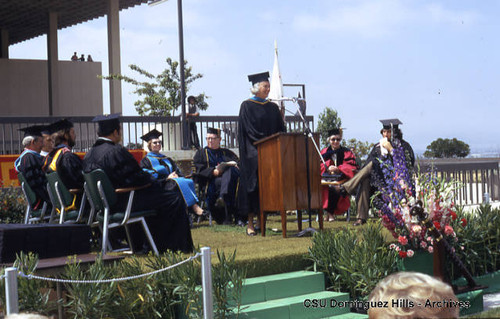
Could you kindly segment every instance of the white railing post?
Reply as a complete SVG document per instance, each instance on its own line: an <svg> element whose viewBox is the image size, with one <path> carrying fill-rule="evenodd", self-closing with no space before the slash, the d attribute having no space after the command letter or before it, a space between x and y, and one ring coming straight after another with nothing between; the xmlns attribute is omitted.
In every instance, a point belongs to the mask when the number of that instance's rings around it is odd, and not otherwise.
<svg viewBox="0 0 500 319"><path fill-rule="evenodd" d="M6 315L19 313L18 296L17 269L14 267L10 267L5 269L5 281L6 303Z"/></svg>
<svg viewBox="0 0 500 319"><path fill-rule="evenodd" d="M201 258L202 282L203 298L203 307L204 319L213 319L213 313L212 283L211 264L211 251L210 247L202 247L201 250L202 257Z"/></svg>

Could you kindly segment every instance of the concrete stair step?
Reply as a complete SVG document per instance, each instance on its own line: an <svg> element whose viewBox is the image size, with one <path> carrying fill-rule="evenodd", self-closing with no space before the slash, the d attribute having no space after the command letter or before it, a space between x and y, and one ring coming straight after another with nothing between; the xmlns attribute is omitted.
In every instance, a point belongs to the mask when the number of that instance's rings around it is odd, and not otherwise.
<svg viewBox="0 0 500 319"><path fill-rule="evenodd" d="M350 296L346 293L342 293L326 291L309 293L261 302L243 305L240 310L239 318L263 318L282 319L322 318L349 313L349 307L331 307L329 303L333 300L340 301L348 301Z"/></svg>

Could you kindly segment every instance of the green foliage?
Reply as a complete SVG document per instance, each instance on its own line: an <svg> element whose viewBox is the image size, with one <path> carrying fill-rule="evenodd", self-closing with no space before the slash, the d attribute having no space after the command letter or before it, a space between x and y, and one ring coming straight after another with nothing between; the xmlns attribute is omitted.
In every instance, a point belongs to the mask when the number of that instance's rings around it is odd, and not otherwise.
<svg viewBox="0 0 500 319"><path fill-rule="evenodd" d="M66 311L75 318L101 318L114 317L116 311L121 310L116 305L115 301L116 283L96 284L66 283L65 286L67 293ZM85 270L80 267L80 263L75 261L68 264L62 277L69 280L102 280L112 278L117 275L113 271L112 267L105 266L101 258L97 258L95 263L91 265Z"/></svg>
<svg viewBox="0 0 500 319"><path fill-rule="evenodd" d="M49 300L49 296L51 291L47 282L34 279L29 279L24 277L18 276L18 290L19 310L23 312L37 313L46 315L57 307L56 306L55 302ZM38 263L38 255L31 253L26 254L22 251L20 254L16 254L16 259L13 265L20 272L26 275L33 275ZM5 299L5 282L2 278L0 281L0 300L2 304ZM2 270L2 275L4 274L4 270ZM1 308L5 308L4 304Z"/></svg>
<svg viewBox="0 0 500 319"><path fill-rule="evenodd" d="M325 107L324 111L320 113L318 117L318 121L317 132L319 132L321 136L321 142L325 147L329 145L328 138L328 131L335 128L340 128L342 124L341 118L338 115L337 111L329 107Z"/></svg>
<svg viewBox="0 0 500 319"><path fill-rule="evenodd" d="M367 141L363 142L358 140L354 138L352 138L344 142L344 146L350 149L354 150L354 152L356 156L356 160L360 162L357 164L361 166L362 162L366 160L371 150L374 146L375 144Z"/></svg>
<svg viewBox="0 0 500 319"><path fill-rule="evenodd" d="M460 209L457 213L457 219L451 224L457 236L457 241L451 242L458 256L472 275L477 276L483 275L500 269L500 208L493 209L490 205L482 205L473 212L467 213ZM447 267L452 279L460 276L459 270L452 264L451 260L447 260ZM462 219L466 220L467 224L464 228Z"/></svg>
<svg viewBox="0 0 500 319"><path fill-rule="evenodd" d="M9 223L24 223L24 214L26 203L24 197L20 188L11 187L3 187L3 182L0 181L1 185L0 186L0 223L6 224Z"/></svg>
<svg viewBox="0 0 500 319"><path fill-rule="evenodd" d="M213 291L215 299L215 312L218 318L228 318L232 313L231 307L235 305L236 311L236 315L238 315L241 305L241 297L244 277L246 277L246 272L244 268L238 268L235 261L236 255L236 250L233 254L226 257L225 252L217 250L217 254L219 263L213 267L212 277L213 279Z"/></svg>
<svg viewBox="0 0 500 319"><path fill-rule="evenodd" d="M428 158L441 158L466 157L470 152L470 148L468 144L455 138L451 139L445 139L439 138L428 145L426 150L423 155Z"/></svg>
<svg viewBox="0 0 500 319"><path fill-rule="evenodd" d="M174 61L170 58L166 59L168 66L161 74L154 75L138 66L133 64L129 66L131 70L146 78L146 81L141 81L124 75L116 74L101 77L108 80L122 80L128 83L135 85L136 89L133 93L137 94L140 98L134 104L139 115L162 116L171 116L175 110L177 110L181 104L180 75L178 70L180 62ZM186 60L184 64L185 70L185 75L186 95L189 90L189 85L196 80L203 77L201 73L194 74L191 67L186 65L189 63ZM197 107L202 110L206 110L209 106L204 99L208 98L203 92L196 97L197 103Z"/></svg>
<svg viewBox="0 0 500 319"><path fill-rule="evenodd" d="M309 257L314 263L314 268L325 273L329 279L330 289L337 291L348 291L352 299L366 298L380 279L384 278L396 270L396 254L388 248L384 238L381 233L382 229L380 222L374 224L370 223L360 229L358 234L355 230L344 228L334 231L318 232L314 234L312 246L309 250Z"/></svg>

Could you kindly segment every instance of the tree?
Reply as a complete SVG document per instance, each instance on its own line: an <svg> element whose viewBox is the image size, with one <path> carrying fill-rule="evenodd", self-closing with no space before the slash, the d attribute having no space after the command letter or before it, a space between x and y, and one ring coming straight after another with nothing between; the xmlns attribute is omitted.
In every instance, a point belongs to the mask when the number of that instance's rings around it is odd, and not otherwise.
<svg viewBox="0 0 500 319"><path fill-rule="evenodd" d="M470 148L468 144L455 138L451 139L445 139L439 138L427 146L426 150L423 155L428 158L443 158L462 157L466 157L470 152Z"/></svg>
<svg viewBox="0 0 500 319"><path fill-rule="evenodd" d="M154 75L134 64L129 65L129 68L153 82L142 81L123 75L115 74L101 77L108 80L117 79L130 83L136 86L134 93L141 97L134 104L139 115L162 116L171 116L175 110L177 110L181 104L180 77L178 70L179 62L174 61L170 58L166 59L168 66L161 74ZM203 77L201 73L193 74L192 67L187 66L188 62L185 60L185 75L186 95L189 89L189 84ZM205 100L209 98L203 93L196 96L197 106L200 110L205 110L209 107Z"/></svg>
<svg viewBox="0 0 500 319"><path fill-rule="evenodd" d="M317 131L320 132L321 142L325 147L329 145L328 137L328 131L335 128L340 128L342 124L341 118L338 115L337 111L328 107L325 107L324 111L319 114L319 118L318 122Z"/></svg>

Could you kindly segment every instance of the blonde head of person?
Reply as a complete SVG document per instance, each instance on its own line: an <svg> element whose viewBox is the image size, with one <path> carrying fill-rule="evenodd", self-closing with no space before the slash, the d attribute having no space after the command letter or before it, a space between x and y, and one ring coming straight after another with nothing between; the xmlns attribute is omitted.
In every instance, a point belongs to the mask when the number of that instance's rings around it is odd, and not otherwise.
<svg viewBox="0 0 500 319"><path fill-rule="evenodd" d="M451 287L447 284L439 280L428 275L416 272L399 272L388 276L379 282L369 296L370 309L368 311L369 319L383 319L402 318L406 319L415 318L458 318L459 314L459 305L458 300Z"/></svg>

